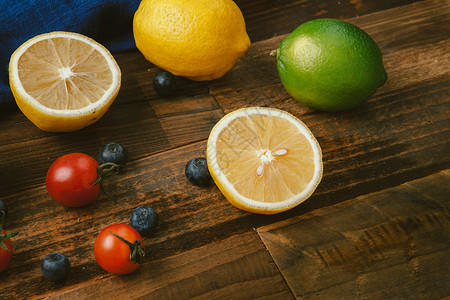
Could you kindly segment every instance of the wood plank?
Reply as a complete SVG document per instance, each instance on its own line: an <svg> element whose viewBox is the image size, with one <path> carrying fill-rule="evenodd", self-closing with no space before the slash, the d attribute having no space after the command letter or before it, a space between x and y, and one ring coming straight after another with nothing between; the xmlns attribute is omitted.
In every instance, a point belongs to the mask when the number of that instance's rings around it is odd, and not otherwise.
<svg viewBox="0 0 450 300"><path fill-rule="evenodd" d="M128 276L111 276L97 280L92 280L82 285L57 293L51 293L37 297L47 299L134 299L138 298L153 299L221 299L225 298L240 299L246 298L287 299L294 299L287 286L256 233L252 231L226 240L157 261L153 261L143 266L136 272Z"/></svg>
<svg viewBox="0 0 450 300"><path fill-rule="evenodd" d="M397 1L383 0L376 1L368 0L336 1L329 0L323 1L285 0L281 1L259 0L261 1L237 0L235 2L240 8L245 18L247 31L252 42L268 39L276 35L283 34L290 32L302 23L315 18L337 18L344 19L351 18L412 3L418 0L395 0Z"/></svg>
<svg viewBox="0 0 450 300"><path fill-rule="evenodd" d="M196 144L159 154L130 161L123 172L105 184L113 199L108 199L103 196L87 207L76 209L65 207L51 200L43 184L19 192L2 195L2 200L9 206L9 214L6 226L9 230L21 232L14 240L14 256L9 266L1 275L0 290L14 298L22 298L40 294L66 286L76 285L89 280L109 275L97 266L93 252L95 238L101 229L112 223L129 223L129 216L132 209L140 205L148 205L158 211L160 222L154 235L145 241L147 246L151 251L147 253L148 261L164 258L222 239L224 235L216 225L217 218L222 219L222 225L228 218L233 208L228 206L222 207L225 202L216 200L220 193L217 188L200 189L189 184L184 175L184 166L189 159L196 156L204 156L205 142ZM44 253L50 253L56 251L63 253L72 261L72 276L61 285L51 285L43 279L39 267Z"/></svg>
<svg viewBox="0 0 450 300"><path fill-rule="evenodd" d="M266 0L257 2L246 0L237 0L236 3L240 8L245 18L247 31L253 43L290 32L302 23L315 18L325 17L342 18L352 18L371 13L415 2L419 0L398 0L394 2L386 0L374 2L370 0L338 1L324 0L320 3L308 1L289 0L282 3ZM126 51L119 53L115 53L114 56L122 70L122 86L136 86L131 89L121 90L115 104L147 100L157 97L149 84L156 73L162 70L148 62L139 51ZM201 92L208 92L207 82L196 82L181 78L177 78L178 92L187 95L195 95Z"/></svg>
<svg viewBox="0 0 450 300"><path fill-rule="evenodd" d="M383 98L383 94L438 77L449 75L448 61L450 61L450 43L449 36L450 26L447 21L450 17L450 3L437 0L429 0L391 9L352 19L346 20L362 28L371 35L382 51L384 63L388 76L387 82L366 105L354 111L364 111L372 101L384 101L375 97ZM209 86L211 92L225 113L244 107L255 106L270 106L287 110L298 116L314 113L314 111L296 102L285 90L279 78L275 60L270 54L287 35L282 35L253 44L248 54L238 61L232 71L226 74L223 80L212 81ZM332 115L337 113L329 113L324 116Z"/></svg>
<svg viewBox="0 0 450 300"><path fill-rule="evenodd" d="M164 109L159 101L149 103L144 102L113 106L109 110L105 116L96 123L82 130L71 133L46 133L33 126L20 113L9 117L9 121L0 133L0 150L2 157L0 168L11 172L0 173L0 179L4 184L0 186L0 196L18 192L41 185L45 182L45 175L52 162L61 155L73 152L82 152L97 158L98 152L103 144L113 141L121 143L128 148L131 161L142 157L206 139L212 128L224 114L210 95L204 95L199 97L178 99L166 102Z"/></svg>
<svg viewBox="0 0 450 300"><path fill-rule="evenodd" d="M442 172L383 191L354 199L281 222L258 228L258 232L293 292L295 297L303 299L332 298L395 299L401 298L414 299L440 299L450 294L450 197L450 169Z"/></svg>
<svg viewBox="0 0 450 300"><path fill-rule="evenodd" d="M172 98L161 98L153 91L152 80L155 74L161 70L144 59L138 50L114 54L122 70L122 85L119 94L111 107L98 122L79 131L70 133L51 133L42 131L31 123L19 110L3 115L0 121L0 150L2 154L0 169L11 171L0 173L0 178L4 183L0 188L0 194L13 194L31 188L42 185L45 180L45 175L51 163L59 156L73 152L82 152L97 158L100 147L105 143L113 141L121 143L128 148L131 160L161 152L206 139L209 135L211 129L223 115L222 110L208 90L206 83L192 81L182 78L177 78L177 92Z"/></svg>
<svg viewBox="0 0 450 300"><path fill-rule="evenodd" d="M250 54L222 80L211 83L211 94L203 94L208 88L198 85L172 99L166 100L156 97L151 87L151 80L158 68L145 65L138 52L127 52L119 55L123 60L123 64L134 60L133 67L127 67L132 74L124 73L125 81L117 102L99 122L77 133L71 134L52 134L43 132L30 125L29 121L19 112L5 117L0 135L1 151L5 158L1 167L8 170L17 170L17 173L4 176L7 192L16 192L22 189L40 184L48 166L58 156L68 152L81 151L95 156L102 143L116 139L136 151L136 158L146 154L152 154L207 138L209 131L222 114L215 98L227 112L243 106L256 105L269 105L287 110L299 116L311 112L290 99L281 85L273 62L263 61L272 58L265 54L264 60L260 62L261 54L270 48L267 43L274 46L274 40L254 45L253 50L258 56ZM446 31L435 29L446 28L444 22L448 9L436 9L437 2L427 2L433 4L426 7L420 3L411 6L389 11L381 23L391 27L395 25L402 27L388 32L399 32L398 36L386 35L390 39L385 41L386 47L395 44L398 49L405 51L399 55L393 55L392 68L403 65L400 60L406 61L404 54L411 52L408 57L415 59L406 65L414 66L414 71L400 67L395 71L389 71L390 76L396 80L389 80L385 88L364 107L357 111L364 117L373 111L372 103L376 101L389 103L394 96L391 89L397 89L411 79L424 80L433 78L449 71L442 62L450 55L448 42L438 42ZM421 50L414 51L394 41L400 39L406 45L411 45L412 41L418 40L411 32L419 25L413 22L407 26L395 21L405 11L411 19L423 21L421 39L427 38L414 44L414 49L422 45ZM376 19L369 15L356 20L363 23L367 19L367 25L374 34L386 31L384 25L377 26ZM271 77L262 83L254 75L245 76L249 74L264 74L267 68L271 69ZM329 114L318 114L315 122L327 122ZM441 115L446 112L447 102L442 102L441 107ZM135 65L143 63L145 68L138 72ZM420 110L414 116L422 117L424 112ZM192 82L185 80L184 85L190 87ZM176 124L167 124L172 120L179 120ZM428 41L432 42L433 46L423 45ZM408 98L401 105L408 106ZM126 60L126 54L135 58ZM25 176L19 182L14 178ZM402 80L407 73L409 80ZM423 107L421 102L414 108ZM427 55L418 56L417 51ZM167 116L173 119L160 119ZM385 16L379 12L378 17ZM129 115L136 116L130 120ZM422 57L419 62L416 57Z"/></svg>
<svg viewBox="0 0 450 300"><path fill-rule="evenodd" d="M184 168L187 161L193 157L205 155L205 141L128 162L125 171L105 183L106 188L112 196L111 200L102 196L87 207L76 209L62 206L52 200L42 184L17 193L3 195L1 199L9 205L9 214L6 227L10 231L16 231L21 233L13 239L14 251L13 259L8 267L1 275L0 288L5 295L9 295L13 298L23 298L59 290L65 287L82 285L87 282L110 276L96 264L93 252L94 241L101 229L113 223L129 223L129 217L132 209L140 205L147 205L154 208L158 213L160 222L153 235L145 240L148 260L144 265L153 261L159 260L246 232L257 225L265 224L283 216L271 217L251 214L237 209L227 202L217 187L199 188L190 184L185 177ZM72 266L71 276L65 282L58 284L50 284L41 276L40 265L43 255L56 251L61 252L71 260Z"/></svg>
<svg viewBox="0 0 450 300"><path fill-rule="evenodd" d="M130 103L151 101L156 100L160 101L165 100L179 101L187 98L186 97L203 96L208 94L207 82L196 82L180 77L175 77L176 83L175 93L169 98L162 98L156 94L153 88L152 82L155 75L163 70L144 59L142 54L138 51L129 51L129 52L113 54L122 71L122 84L121 89L113 105L117 105Z"/></svg>
<svg viewBox="0 0 450 300"><path fill-rule="evenodd" d="M364 194L395 186L407 181L422 177L450 167L450 159L448 155L450 135L450 70L447 65L450 60L450 44L448 19L450 15L450 2L425 1L349 20L368 30L382 46L388 71L388 82L362 107L346 112L331 113L314 111L296 102L284 89L279 78L273 58L268 54L283 37L278 37L254 44L247 56L240 60L235 68L226 75L226 83L217 80L210 85L211 93L226 113L242 107L267 106L283 109L299 117L312 131L322 147L325 171L322 183L311 200L302 205L305 211L335 203Z"/></svg>

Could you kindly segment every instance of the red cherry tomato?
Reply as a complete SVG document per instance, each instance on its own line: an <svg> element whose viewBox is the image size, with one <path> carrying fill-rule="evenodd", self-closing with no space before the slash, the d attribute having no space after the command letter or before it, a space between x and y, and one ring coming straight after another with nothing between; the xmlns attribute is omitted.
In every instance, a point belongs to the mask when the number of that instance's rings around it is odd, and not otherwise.
<svg viewBox="0 0 450 300"><path fill-rule="evenodd" d="M12 256L12 243L10 239L10 238L3 240L6 235L7 235L5 231L3 229L1 232L0 239L0 243L4 243L3 244L7 249L2 248L4 247L0 247L0 272L2 272L8 265Z"/></svg>
<svg viewBox="0 0 450 300"><path fill-rule="evenodd" d="M105 270L111 273L121 275L130 273L136 270L143 261L144 253L144 246L141 235L133 228L131 226L123 224L114 224L107 227L100 232L96 239L94 247L94 255L99 265Z"/></svg>
<svg viewBox="0 0 450 300"><path fill-rule="evenodd" d="M72 153L70 154L64 155L55 160L48 170L46 180L46 186L49 193L54 200L64 205L72 207L77 207L86 205L97 199L100 193L100 184L94 184L97 179L97 172L98 164L91 156L81 153Z"/></svg>

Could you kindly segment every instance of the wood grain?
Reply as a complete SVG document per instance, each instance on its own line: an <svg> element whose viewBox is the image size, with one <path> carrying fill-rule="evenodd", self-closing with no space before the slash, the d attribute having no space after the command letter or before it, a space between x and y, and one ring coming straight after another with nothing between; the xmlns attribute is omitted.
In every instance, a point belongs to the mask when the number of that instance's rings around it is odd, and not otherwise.
<svg viewBox="0 0 450 300"><path fill-rule="evenodd" d="M352 111L332 113L314 111L296 102L284 89L278 76L275 63L269 53L284 37L278 37L253 44L247 56L240 60L231 73L225 75L226 81L215 81L210 84L211 92L226 114L240 107L269 106L286 110L298 117L311 129L321 145L324 156L324 178L312 201L307 202L302 206L307 210L335 203L347 199L393 186L446 169L450 166L450 159L447 153L449 148L450 82L449 60L450 56L449 24L446 20L450 17L450 4L439 1L426 1L371 14L349 20L369 32L380 45L385 56L384 60L388 74L388 81L366 104Z"/></svg>
<svg viewBox="0 0 450 300"><path fill-rule="evenodd" d="M386 0L373 1L369 0L335 1L330 0L320 1L290 0L280 1L262 0L258 1L236 0L235 2L240 8L245 18L247 31L252 42L268 39L276 35L290 32L302 23L317 18L336 18L345 19L357 16L360 16L378 11L409 4L418 0L398 0L394 1Z"/></svg>
<svg viewBox="0 0 450 300"><path fill-rule="evenodd" d="M251 295L253 299L259 298L274 299L293 299L292 295L284 281L256 233L252 231L226 240L186 252L182 254L149 263L130 276L120 277L113 276L97 280L93 280L72 289L53 295L44 295L44 299L186 299L221 299L225 298L244 299Z"/></svg>
<svg viewBox="0 0 450 300"><path fill-rule="evenodd" d="M111 107L105 116L92 126L73 133L46 133L34 126L19 112L8 117L8 122L3 126L4 130L0 131L0 151L2 155L1 169L6 170L13 170L15 177L5 172L0 173L0 179L3 183L0 187L0 194L11 194L41 185L45 180L45 175L52 162L61 155L73 152L83 152L96 158L101 147L105 143L113 141L118 142L129 148L130 158L133 160L195 142L206 139L211 129L224 114L209 94L204 95L193 98L174 99L166 102L167 106L163 109L160 101L131 103L127 105L115 105Z"/></svg>
<svg viewBox="0 0 450 300"><path fill-rule="evenodd" d="M382 51L384 64L388 75L388 79L385 85L378 90L375 96L369 100L369 104L385 93L439 77L450 75L448 64L450 60L450 42L448 38L450 27L447 21L450 17L450 5L448 1L432 0L395 8L347 20L365 30L375 41ZM212 81L209 89L226 114L241 107L258 106L271 106L287 110L299 116L306 114L312 114L314 111L298 103L285 91L279 78L275 60L270 54L287 35L282 35L253 44L248 54L237 62L232 72L227 73L224 80Z"/></svg>
<svg viewBox="0 0 450 300"><path fill-rule="evenodd" d="M378 193L370 194L278 223L259 228L258 232L290 287L296 297L302 299L331 298L394 299L400 298L415 299L440 299L450 294L450 198L450 169L443 172L410 182Z"/></svg>

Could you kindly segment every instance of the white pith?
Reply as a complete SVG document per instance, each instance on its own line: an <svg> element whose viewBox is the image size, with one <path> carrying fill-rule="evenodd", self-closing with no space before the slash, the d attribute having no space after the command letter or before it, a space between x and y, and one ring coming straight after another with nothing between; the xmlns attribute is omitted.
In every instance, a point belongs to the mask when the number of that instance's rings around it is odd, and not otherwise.
<svg viewBox="0 0 450 300"><path fill-rule="evenodd" d="M61 77L62 80L69 78L73 75L73 73L70 67L67 67L63 68L59 69L59 70Z"/></svg>

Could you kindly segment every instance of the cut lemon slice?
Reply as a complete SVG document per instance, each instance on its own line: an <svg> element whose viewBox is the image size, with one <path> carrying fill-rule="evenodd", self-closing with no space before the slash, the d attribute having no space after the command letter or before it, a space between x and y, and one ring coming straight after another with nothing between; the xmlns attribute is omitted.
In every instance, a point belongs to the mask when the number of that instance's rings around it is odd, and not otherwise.
<svg viewBox="0 0 450 300"><path fill-rule="evenodd" d="M95 41L87 37L76 33L64 32L53 32L36 36L22 44L11 56L9 70L10 86L18 106L28 119L41 129L47 131L74 131L90 125L102 117L116 97L120 87L121 75L119 67L113 57L107 49Z"/></svg>
<svg viewBox="0 0 450 300"><path fill-rule="evenodd" d="M217 123L210 134L207 146L207 158L209 171L216 184L230 203L241 209L252 212L264 214L272 214L281 212L292 208L309 198L321 180L323 169L321 149L317 141L307 126L291 114L277 109L258 107L240 109L228 114Z"/></svg>

